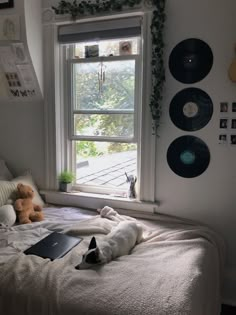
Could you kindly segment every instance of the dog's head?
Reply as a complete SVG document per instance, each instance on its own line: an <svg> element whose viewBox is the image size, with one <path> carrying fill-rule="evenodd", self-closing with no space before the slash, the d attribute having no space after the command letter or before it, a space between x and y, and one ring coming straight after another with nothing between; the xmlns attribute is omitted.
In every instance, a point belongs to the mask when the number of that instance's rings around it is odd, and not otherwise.
<svg viewBox="0 0 236 315"><path fill-rule="evenodd" d="M101 263L99 247L98 249L95 237L92 237L87 251L82 257L82 262L74 268L79 269L86 269L90 268L95 265Z"/></svg>

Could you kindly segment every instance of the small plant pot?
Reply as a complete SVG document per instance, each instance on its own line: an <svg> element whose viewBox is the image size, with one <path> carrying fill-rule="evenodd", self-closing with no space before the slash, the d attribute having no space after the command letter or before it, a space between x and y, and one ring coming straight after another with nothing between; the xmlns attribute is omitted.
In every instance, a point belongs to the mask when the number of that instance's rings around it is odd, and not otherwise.
<svg viewBox="0 0 236 315"><path fill-rule="evenodd" d="M59 185L59 190L63 192L70 192L72 189L72 183L66 183L60 182Z"/></svg>

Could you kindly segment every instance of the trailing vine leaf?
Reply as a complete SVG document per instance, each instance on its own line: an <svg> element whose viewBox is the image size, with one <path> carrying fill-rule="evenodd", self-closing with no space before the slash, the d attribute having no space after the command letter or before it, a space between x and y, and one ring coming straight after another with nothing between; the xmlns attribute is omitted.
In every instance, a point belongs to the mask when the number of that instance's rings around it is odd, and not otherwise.
<svg viewBox="0 0 236 315"><path fill-rule="evenodd" d="M150 1L154 7L151 26L152 44L152 58L151 62L152 70L152 92L149 104L153 122L153 134L158 136L158 129L160 125L160 120L162 112L162 106L161 108L163 90L165 79L165 71L163 58L164 50L163 31L165 23L165 6L166 0L150 0ZM72 19L75 20L80 16L87 15L93 15L97 13L105 12L120 11L124 8L130 7L130 8L134 7L142 2L142 0L97 0L94 2L82 0L77 0L69 1L61 0L56 8L54 5L52 8L57 15L70 14Z"/></svg>

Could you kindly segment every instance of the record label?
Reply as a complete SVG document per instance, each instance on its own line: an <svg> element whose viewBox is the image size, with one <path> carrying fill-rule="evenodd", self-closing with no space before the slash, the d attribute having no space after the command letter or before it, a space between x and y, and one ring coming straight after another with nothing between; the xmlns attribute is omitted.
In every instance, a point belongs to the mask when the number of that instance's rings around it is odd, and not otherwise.
<svg viewBox="0 0 236 315"><path fill-rule="evenodd" d="M169 67L170 71L174 78L180 82L188 84L194 83L198 82L206 77L210 71L212 67L213 63L213 54L211 49L208 44L199 39L191 38L183 41L176 45L172 51L169 58Z"/></svg>
<svg viewBox="0 0 236 315"><path fill-rule="evenodd" d="M196 88L188 88L183 90L182 90L175 95L172 100L170 104L169 113L171 119L175 126L176 126L182 130L187 131L195 131L200 129L207 125L211 118L213 113L213 103L211 99L207 93L200 89Z"/></svg>
<svg viewBox="0 0 236 315"><path fill-rule="evenodd" d="M210 160L210 153L208 148L206 144L200 139L196 137L192 136L183 136L174 140L170 145L167 152L167 161L169 166L174 173L182 177L187 178L191 178L196 177L202 174L207 168L209 164Z"/></svg>
<svg viewBox="0 0 236 315"><path fill-rule="evenodd" d="M196 116L198 113L198 105L196 103L192 102L187 102L183 107L183 113L187 118L191 118Z"/></svg>

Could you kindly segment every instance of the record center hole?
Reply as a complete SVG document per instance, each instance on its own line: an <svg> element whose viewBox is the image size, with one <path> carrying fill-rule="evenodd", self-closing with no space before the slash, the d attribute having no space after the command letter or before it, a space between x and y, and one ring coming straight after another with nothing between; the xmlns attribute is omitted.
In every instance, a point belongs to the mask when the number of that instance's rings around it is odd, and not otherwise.
<svg viewBox="0 0 236 315"><path fill-rule="evenodd" d="M196 157L194 153L195 152L193 152L189 150L187 150L183 151L180 155L180 159L182 163L186 165L190 165L194 164Z"/></svg>
<svg viewBox="0 0 236 315"><path fill-rule="evenodd" d="M194 117L198 114L198 105L196 103L192 102L187 102L183 107L183 113L185 116L189 118Z"/></svg>

